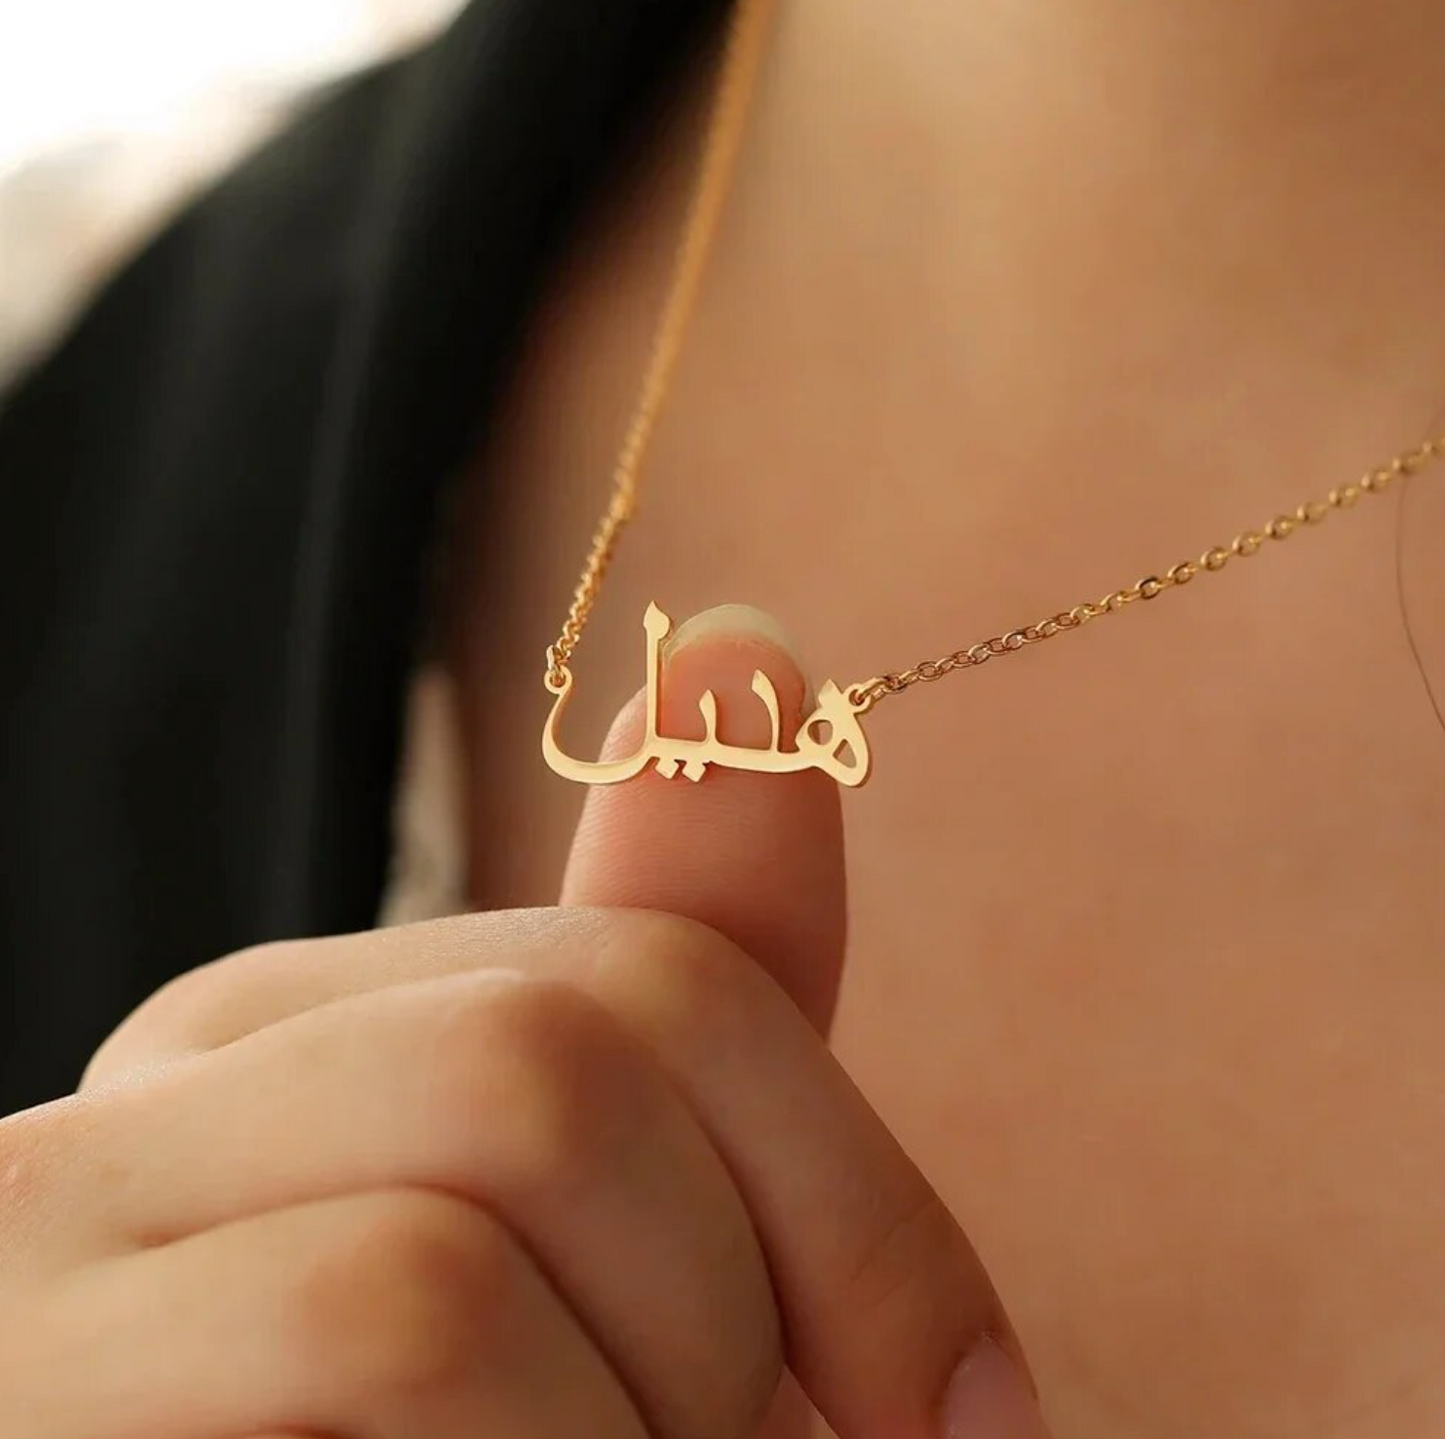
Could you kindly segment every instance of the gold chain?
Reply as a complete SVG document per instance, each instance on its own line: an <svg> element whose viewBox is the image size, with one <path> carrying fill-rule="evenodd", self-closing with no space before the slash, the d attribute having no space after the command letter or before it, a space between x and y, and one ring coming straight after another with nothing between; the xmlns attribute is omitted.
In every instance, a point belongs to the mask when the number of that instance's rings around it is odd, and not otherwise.
<svg viewBox="0 0 1445 1439"><path fill-rule="evenodd" d="M1325 499L1306 501L1289 514L1280 514L1260 528L1241 531L1228 546L1214 546L1196 558L1177 563L1161 575L1152 575L1094 601L1086 601L1035 623L895 673L886 674L854 687L853 696L865 702L864 712L885 697L903 692L914 684L934 682L955 670L979 666L988 660L1077 629L1091 621L1121 611L1136 601L1154 599L1171 589L1182 587L1200 574L1219 573L1232 559L1253 557L1267 542L1287 539L1301 527L1320 524L1332 511L1352 508L1363 495L1383 493L1395 479L1415 473L1445 452L1445 436L1430 439L1394 457L1388 464L1366 472L1358 481L1331 489Z"/></svg>
<svg viewBox="0 0 1445 1439"><path fill-rule="evenodd" d="M671 285L657 327L638 400L613 472L611 498L596 531L560 635L547 651L546 685L555 694L565 688L570 664L624 530L635 515L643 465L676 367L719 225L748 118L774 0L739 0L727 45L696 186L676 256ZM1384 492L1395 479L1413 474L1445 454L1444 435L1427 440L1362 475L1358 481L1333 488L1323 500L1310 500L1268 521L1262 528L1243 530L1226 546L1216 546L1095 601L1087 601L1023 627L899 671L883 674L849 687L848 698L861 715L887 697L1083 627L1087 623L1185 585L1201 574L1220 573L1232 559L1253 557L1268 541L1282 541L1302 527L1319 525L1332 511L1352 508L1362 496Z"/></svg>
<svg viewBox="0 0 1445 1439"><path fill-rule="evenodd" d="M642 467L678 361L719 224L749 113L768 30L772 0L740 0L730 32L705 144L702 165L675 260L672 281L653 340L640 394L613 471L611 498L596 531L560 635L547 652L547 686L555 693L560 689L623 532L635 514Z"/></svg>

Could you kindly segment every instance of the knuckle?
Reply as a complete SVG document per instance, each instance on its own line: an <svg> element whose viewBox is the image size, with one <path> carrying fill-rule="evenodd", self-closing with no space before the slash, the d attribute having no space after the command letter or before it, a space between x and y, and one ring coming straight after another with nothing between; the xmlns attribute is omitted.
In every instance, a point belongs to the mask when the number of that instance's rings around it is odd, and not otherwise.
<svg viewBox="0 0 1445 1439"><path fill-rule="evenodd" d="M613 979L653 1018L660 1029L685 1049L701 1047L709 1051L754 1031L761 1017L776 1003L780 993L751 957L717 931L697 922L649 911L621 911L605 938L602 960Z"/></svg>
<svg viewBox="0 0 1445 1439"><path fill-rule="evenodd" d="M310 941L283 941L249 948L196 967L169 980L134 1009L101 1044L83 1072L80 1089L90 1089L136 1067L189 1052L215 1048L230 1038L250 996L273 972L292 973L299 968Z"/></svg>
<svg viewBox="0 0 1445 1439"><path fill-rule="evenodd" d="M861 1238L844 1258L842 1290L852 1311L877 1321L904 1296L908 1295L921 1277L939 1273L941 1260L950 1268L960 1239L956 1222L940 1198L920 1174L913 1173L902 1190L881 1204L873 1222L862 1227Z"/></svg>
<svg viewBox="0 0 1445 1439"><path fill-rule="evenodd" d="M439 1194L400 1191L367 1197L308 1262L300 1266L289 1301L289 1330L299 1353L358 1397L388 1404L443 1394L462 1384L501 1335L500 1324L512 1305L520 1259L504 1231L481 1211Z"/></svg>
<svg viewBox="0 0 1445 1439"><path fill-rule="evenodd" d="M78 1255L91 1254L100 1230L109 1230L115 1206L131 1181L129 1157L110 1142L115 1106L105 1097L72 1095L0 1118L0 1285L29 1277L53 1278L58 1271L74 1269Z"/></svg>
<svg viewBox="0 0 1445 1439"><path fill-rule="evenodd" d="M80 1113L75 1099L62 1099L0 1118L0 1235L27 1215L42 1211L55 1187L58 1169L77 1145L76 1120ZM0 1245L0 1259L10 1246Z"/></svg>
<svg viewBox="0 0 1445 1439"><path fill-rule="evenodd" d="M445 1131L444 1147L462 1162L477 1151L477 1133L484 1127L488 1135L487 1182L522 1204L546 1191L555 1197L582 1190L635 1139L650 1110L638 1058L627 1039L598 1005L567 983L517 976L510 983L480 985L450 1011L428 1050L427 1110Z"/></svg>

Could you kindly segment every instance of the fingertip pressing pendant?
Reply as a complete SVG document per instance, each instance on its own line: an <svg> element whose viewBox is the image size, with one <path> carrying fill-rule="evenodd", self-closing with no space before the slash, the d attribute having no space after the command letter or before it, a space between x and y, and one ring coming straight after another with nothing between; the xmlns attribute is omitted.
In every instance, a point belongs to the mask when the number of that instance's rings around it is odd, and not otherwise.
<svg viewBox="0 0 1445 1439"><path fill-rule="evenodd" d="M869 778L872 757L860 720L872 705L856 685L843 691L830 679L819 688L816 707L797 728L791 749L782 748L778 699L772 681L760 670L754 673L752 689L769 713L772 740L766 749L729 745L717 740L717 699L710 689L699 701L706 736L700 740L675 739L659 733L661 645L673 629L671 619L655 604L650 604L643 621L646 638L646 719L642 743L633 755L618 760L580 761L564 753L557 735L575 683L570 668L549 663L546 686L554 700L542 733L542 753L549 767L564 778L589 785L612 785L634 778L651 766L663 778L683 777L696 783L713 767L768 774L786 774L818 769L846 787L859 787Z"/></svg>

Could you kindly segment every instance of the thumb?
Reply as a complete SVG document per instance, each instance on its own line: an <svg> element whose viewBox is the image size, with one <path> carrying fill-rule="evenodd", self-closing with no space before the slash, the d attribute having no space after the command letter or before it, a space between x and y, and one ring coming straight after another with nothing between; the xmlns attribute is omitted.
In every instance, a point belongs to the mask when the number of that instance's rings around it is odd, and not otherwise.
<svg viewBox="0 0 1445 1439"><path fill-rule="evenodd" d="M562 890L562 904L653 908L707 924L747 951L770 973L821 1031L832 1017L841 972L847 920L839 786L817 770L779 776L712 768L697 785L680 776L667 780L650 770L627 784L591 790L576 835ZM659 720L666 735L700 739L705 732L697 701L709 687L717 695L718 737L725 743L762 747L772 739L768 713L751 690L751 677L759 668L772 680L778 696L783 735L794 733L812 697L790 643L774 619L751 607L730 604L703 612L681 626L664 650ZM604 745L604 759L634 753L644 731L645 691L622 709Z"/></svg>

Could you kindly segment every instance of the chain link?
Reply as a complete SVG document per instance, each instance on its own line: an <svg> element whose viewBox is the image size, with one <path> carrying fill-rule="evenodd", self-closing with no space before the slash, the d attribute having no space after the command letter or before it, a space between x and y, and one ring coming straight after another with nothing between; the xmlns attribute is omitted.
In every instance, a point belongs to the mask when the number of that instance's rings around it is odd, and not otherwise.
<svg viewBox="0 0 1445 1439"><path fill-rule="evenodd" d="M1351 509L1363 496L1384 493L1397 478L1414 474L1445 454L1445 437L1440 435L1398 455L1383 466L1367 471L1358 481L1330 490L1325 499L1302 502L1292 513L1277 515L1261 528L1242 531L1226 546L1211 547L1197 558L1178 562L1162 575L1151 575L1096 601L1088 601L1019 629L934 659L925 660L905 670L880 675L852 687L848 697L864 714L882 700L921 683L932 683L957 670L974 668L1000 655L1015 652L1061 634L1077 630L1095 619L1119 612L1138 601L1150 601L1170 590L1181 588L1201 574L1220 573L1232 560L1253 557L1269 542L1286 540L1302 528L1321 524L1333 511Z"/></svg>

